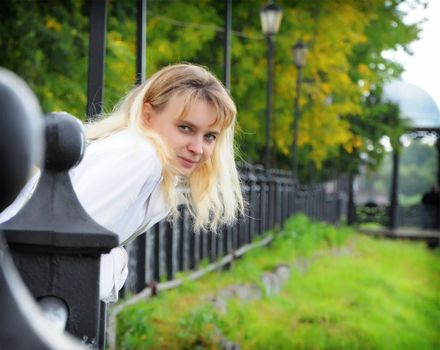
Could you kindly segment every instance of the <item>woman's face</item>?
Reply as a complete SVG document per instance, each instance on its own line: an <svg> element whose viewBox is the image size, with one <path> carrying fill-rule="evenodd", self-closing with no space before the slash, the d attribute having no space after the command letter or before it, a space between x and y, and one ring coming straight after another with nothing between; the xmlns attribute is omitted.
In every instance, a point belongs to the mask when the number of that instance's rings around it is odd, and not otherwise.
<svg viewBox="0 0 440 350"><path fill-rule="evenodd" d="M174 152L174 164L181 175L189 176L195 169L211 157L217 139L221 131L219 126L213 126L216 120L216 111L209 103L202 101L195 101L190 107L186 117L182 119L178 119L183 103L183 96L178 96L176 94L160 112L154 110L149 103L144 103L144 118L149 127L159 133L171 147Z"/></svg>

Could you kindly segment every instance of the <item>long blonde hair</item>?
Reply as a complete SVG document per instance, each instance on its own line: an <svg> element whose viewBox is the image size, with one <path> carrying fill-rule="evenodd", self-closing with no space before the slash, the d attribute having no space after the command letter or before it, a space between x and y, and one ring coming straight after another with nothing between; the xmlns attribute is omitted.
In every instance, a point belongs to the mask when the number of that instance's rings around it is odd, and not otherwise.
<svg viewBox="0 0 440 350"><path fill-rule="evenodd" d="M234 133L236 121L236 107L231 97L216 77L203 67L192 64L177 64L165 67L150 77L147 81L131 90L110 115L96 122L86 125L86 135L89 140L94 140L106 137L124 128L129 128L138 132L153 143L162 162L163 190L172 213L177 212L178 194L176 187L176 176L173 168L171 151L164 140L145 123L143 116L143 109L144 103L149 103L155 111L159 112L164 109L172 97L178 94L185 96L181 115L176 117L183 118L194 101L204 101L212 105L216 111L217 117L215 124L222 126L222 131L217 139L211 158L201 165L184 181L188 190L184 191L185 203L192 214L195 230L208 229L214 230L221 224L231 224L244 209L244 205L238 173L234 158Z"/></svg>

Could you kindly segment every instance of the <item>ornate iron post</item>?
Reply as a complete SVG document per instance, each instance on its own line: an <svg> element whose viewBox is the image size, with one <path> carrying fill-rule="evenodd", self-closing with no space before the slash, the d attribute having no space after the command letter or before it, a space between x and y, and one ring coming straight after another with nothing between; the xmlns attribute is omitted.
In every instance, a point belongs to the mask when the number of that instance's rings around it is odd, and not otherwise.
<svg viewBox="0 0 440 350"><path fill-rule="evenodd" d="M43 134L41 112L38 102L35 96L25 83L11 72L0 69L0 172L1 176L0 203L0 211L4 210L15 198L24 185L34 163L38 163L43 153ZM52 323L45 319L20 278L9 254L9 250L0 231L0 325L0 348L11 350L31 349L38 350L54 350L59 349L78 350L86 348L61 332L54 332Z"/></svg>
<svg viewBox="0 0 440 350"><path fill-rule="evenodd" d="M55 297L65 304L68 314L66 330L86 343L96 347L100 344L99 333L100 310L99 291L100 255L118 245L118 237L92 220L79 203L71 183L68 170L76 165L82 158L85 147L85 140L80 121L65 113L48 114L45 119L46 147L45 167L41 174L38 184L32 196L22 209L11 219L1 225L11 250L13 258L23 280L36 300L41 300L47 297Z"/></svg>

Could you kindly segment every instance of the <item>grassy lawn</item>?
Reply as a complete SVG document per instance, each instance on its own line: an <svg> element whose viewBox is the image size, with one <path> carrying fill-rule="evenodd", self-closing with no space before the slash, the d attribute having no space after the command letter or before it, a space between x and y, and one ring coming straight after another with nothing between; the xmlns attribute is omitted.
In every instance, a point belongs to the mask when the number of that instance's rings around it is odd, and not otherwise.
<svg viewBox="0 0 440 350"><path fill-rule="evenodd" d="M244 349L440 349L440 255L438 251L429 251L422 244L374 239L356 234L349 228L336 228L320 223L313 223L303 216L297 216L289 221L270 247L253 250L241 259L227 272L214 273L196 282L188 282L176 290L165 292L155 298L130 306L118 316L118 349L221 349L225 342L236 344ZM213 306L212 297L228 286L250 284L261 287L261 297L254 300L229 298L221 311ZM264 272L272 270L281 263L291 267L291 276L283 285L280 293L266 295L260 278Z"/></svg>

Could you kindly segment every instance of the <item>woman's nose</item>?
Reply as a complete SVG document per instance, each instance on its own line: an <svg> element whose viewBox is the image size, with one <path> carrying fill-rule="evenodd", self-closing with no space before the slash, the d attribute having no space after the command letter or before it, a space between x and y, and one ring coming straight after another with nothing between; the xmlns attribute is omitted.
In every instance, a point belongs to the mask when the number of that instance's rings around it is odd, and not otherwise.
<svg viewBox="0 0 440 350"><path fill-rule="evenodd" d="M192 139L188 146L189 151L198 155L204 154L203 153L203 140L202 140L198 138L193 138L195 139Z"/></svg>

